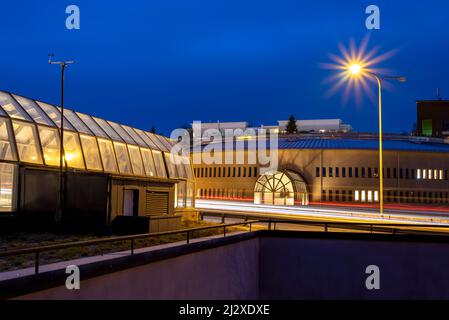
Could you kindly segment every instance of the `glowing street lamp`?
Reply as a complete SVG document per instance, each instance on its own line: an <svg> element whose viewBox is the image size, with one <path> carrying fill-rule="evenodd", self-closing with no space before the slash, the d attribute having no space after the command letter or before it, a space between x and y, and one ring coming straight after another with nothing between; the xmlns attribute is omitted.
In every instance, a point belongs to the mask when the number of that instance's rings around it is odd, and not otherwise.
<svg viewBox="0 0 449 320"><path fill-rule="evenodd" d="M349 71L354 75L355 75L359 74L361 70L361 66L358 64L354 64L349 67Z"/></svg>
<svg viewBox="0 0 449 320"><path fill-rule="evenodd" d="M349 65L348 70L352 75L356 76L360 76L367 75L372 77L376 79L378 84L378 97L379 131L379 173L380 189L379 193L380 213L383 214L384 212L383 189L383 141L382 118L382 84L384 80L395 80L401 82L406 82L406 78L397 76L398 77L384 77L363 69L359 64L354 63L354 64Z"/></svg>

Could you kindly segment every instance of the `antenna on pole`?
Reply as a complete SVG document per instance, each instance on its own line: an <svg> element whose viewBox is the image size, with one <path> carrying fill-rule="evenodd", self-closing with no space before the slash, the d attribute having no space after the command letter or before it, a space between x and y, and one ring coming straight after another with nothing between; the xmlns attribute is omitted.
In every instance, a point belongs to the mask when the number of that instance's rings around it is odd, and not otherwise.
<svg viewBox="0 0 449 320"><path fill-rule="evenodd" d="M48 64L57 65L57 64L65 67L66 66L70 64L74 64L76 62L72 60L64 61L53 61L54 54L50 53L49 55L48 53Z"/></svg>

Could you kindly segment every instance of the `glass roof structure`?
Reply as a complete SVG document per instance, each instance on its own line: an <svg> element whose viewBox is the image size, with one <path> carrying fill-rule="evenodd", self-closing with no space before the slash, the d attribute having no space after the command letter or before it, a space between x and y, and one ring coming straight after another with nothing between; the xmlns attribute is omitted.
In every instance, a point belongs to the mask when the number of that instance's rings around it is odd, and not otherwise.
<svg viewBox="0 0 449 320"><path fill-rule="evenodd" d="M180 155L174 155L170 153L173 142L162 136L64 108L64 162L67 168L89 171L110 173L118 175L193 180L193 176L189 158L181 159ZM53 167L59 167L60 161L60 147L61 109L57 106L0 90L0 161L4 161Z"/></svg>

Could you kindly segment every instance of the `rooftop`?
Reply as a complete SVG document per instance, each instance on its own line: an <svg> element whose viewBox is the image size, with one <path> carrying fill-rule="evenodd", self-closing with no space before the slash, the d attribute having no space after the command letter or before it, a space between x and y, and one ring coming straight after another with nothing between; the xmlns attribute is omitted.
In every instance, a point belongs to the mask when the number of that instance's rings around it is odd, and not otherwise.
<svg viewBox="0 0 449 320"><path fill-rule="evenodd" d="M65 108L63 118L59 106L3 91L0 91L0 161L6 161L54 167L60 167L60 137L59 132L63 121L64 135L65 163L68 168L75 169L124 175L129 176L139 176L161 178L193 178L189 166L177 163L173 160L178 155L169 156L174 142L168 138L142 130L78 112ZM164 157L167 167L164 164Z"/></svg>
<svg viewBox="0 0 449 320"><path fill-rule="evenodd" d="M280 136L278 140L278 149L321 149L374 150L378 150L379 146L378 137L375 135L360 135L352 134L345 137L344 135L336 136L314 136L310 135L302 136ZM444 140L440 139L404 136L385 136L383 143L383 150L400 151L428 152L445 153L449 153L449 143L444 143ZM249 149L253 149L258 145L255 140L247 139L233 142L234 150ZM269 149L269 140L266 141L267 147Z"/></svg>

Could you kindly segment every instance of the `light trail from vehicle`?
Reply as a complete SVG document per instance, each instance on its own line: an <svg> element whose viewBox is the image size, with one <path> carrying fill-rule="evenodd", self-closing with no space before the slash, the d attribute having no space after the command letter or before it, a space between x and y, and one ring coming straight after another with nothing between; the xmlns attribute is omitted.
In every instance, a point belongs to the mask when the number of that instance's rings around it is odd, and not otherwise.
<svg viewBox="0 0 449 320"><path fill-rule="evenodd" d="M449 225L449 216L435 215L428 214L426 215L409 213L393 212L389 212L382 215L373 211L369 211L352 208L328 208L308 207L261 205L249 203L232 201L224 201L196 199L196 209L210 210L226 212L240 212L258 214L265 213L271 215L284 215L325 220L334 219L346 221L357 221L381 223L395 223L418 224L441 225Z"/></svg>

